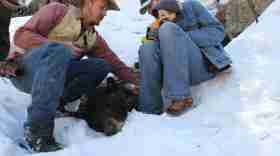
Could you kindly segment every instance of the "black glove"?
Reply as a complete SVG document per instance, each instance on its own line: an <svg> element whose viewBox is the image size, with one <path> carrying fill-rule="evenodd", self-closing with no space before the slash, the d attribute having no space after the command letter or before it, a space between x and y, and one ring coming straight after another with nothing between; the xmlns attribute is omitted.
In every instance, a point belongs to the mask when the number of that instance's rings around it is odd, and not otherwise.
<svg viewBox="0 0 280 156"><path fill-rule="evenodd" d="M149 40L158 40L159 35L158 30L159 29L155 29L153 30L148 27L146 34L146 38Z"/></svg>

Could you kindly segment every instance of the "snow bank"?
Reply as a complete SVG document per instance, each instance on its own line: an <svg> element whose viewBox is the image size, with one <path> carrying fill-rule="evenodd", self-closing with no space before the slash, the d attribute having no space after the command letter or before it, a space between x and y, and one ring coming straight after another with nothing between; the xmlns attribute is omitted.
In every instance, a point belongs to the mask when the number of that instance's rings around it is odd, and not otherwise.
<svg viewBox="0 0 280 156"><path fill-rule="evenodd" d="M213 156L237 156L241 155L268 156L278 156L280 152L280 91L279 87L280 75L276 70L280 65L279 59L280 55L278 45L280 41L277 31L280 24L280 1L275 1L260 19L260 23L251 25L246 31L225 48L234 59L233 71L224 73L212 80L193 88L195 100L197 107L179 117L174 118L165 114L160 116L148 115L132 111L122 132L112 137L106 137L88 128L84 121L71 118L56 119L55 138L67 147L63 150L53 153L41 153L35 155L50 156L67 156L71 155L80 156L106 156L110 155L119 156L168 156L172 155ZM144 34L146 25L151 21L151 17L140 16L137 11L138 5L135 1L122 1L122 11L118 13L110 13L99 29L110 45L128 64L132 64L137 58L137 51L139 44L138 38ZM6 79L0 79L0 147L0 155L19 156L26 154L13 143L16 139L22 136L22 126L26 114L25 110L30 102L30 96L17 92Z"/></svg>

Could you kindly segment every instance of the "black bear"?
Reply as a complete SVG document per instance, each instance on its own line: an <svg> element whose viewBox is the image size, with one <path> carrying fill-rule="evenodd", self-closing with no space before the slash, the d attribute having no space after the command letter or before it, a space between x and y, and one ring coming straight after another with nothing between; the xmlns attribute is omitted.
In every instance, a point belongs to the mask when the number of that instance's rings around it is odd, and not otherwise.
<svg viewBox="0 0 280 156"><path fill-rule="evenodd" d="M131 93L126 87L122 81L118 81L111 77L106 79L106 83L96 88L95 92L95 96L89 97L85 97L81 98L81 102L78 111L70 113L70 115L75 117L85 119L89 126L95 130L103 133L108 136L114 135L121 130L124 124L129 112L133 109L137 102L137 96Z"/></svg>

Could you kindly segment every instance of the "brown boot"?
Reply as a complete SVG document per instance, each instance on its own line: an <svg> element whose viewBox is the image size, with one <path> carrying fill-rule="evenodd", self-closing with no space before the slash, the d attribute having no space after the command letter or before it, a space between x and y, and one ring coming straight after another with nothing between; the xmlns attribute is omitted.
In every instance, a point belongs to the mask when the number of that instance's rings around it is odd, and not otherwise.
<svg viewBox="0 0 280 156"><path fill-rule="evenodd" d="M188 97L182 100L173 100L171 105L166 109L166 112L169 114L175 115L179 115L185 110L191 107L192 107L193 101L192 97Z"/></svg>

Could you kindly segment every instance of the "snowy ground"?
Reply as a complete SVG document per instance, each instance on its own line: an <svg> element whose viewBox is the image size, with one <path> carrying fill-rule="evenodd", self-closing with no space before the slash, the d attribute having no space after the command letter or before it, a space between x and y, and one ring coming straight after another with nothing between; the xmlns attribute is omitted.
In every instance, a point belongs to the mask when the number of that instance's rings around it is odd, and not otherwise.
<svg viewBox="0 0 280 156"><path fill-rule="evenodd" d="M199 104L197 108L175 118L164 114L160 116L148 115L137 112L131 113L122 132L112 137L106 137L88 128L84 121L71 118L56 119L55 137L61 143L68 147L63 150L53 153L41 153L35 155L46 156L107 156L111 155L118 156L168 156L172 155L213 156L278 156L280 152L280 90L279 86L280 76L276 68L280 66L279 59L280 55L278 46L280 39L277 31L280 24L280 0L273 3L260 18L260 23L252 25L226 48L234 61L234 67L231 73L225 73L210 81L193 88L196 103ZM110 45L128 64L132 64L137 58L138 38L144 34L146 25L150 22L151 17L140 16L137 11L139 5L134 1L126 0L121 3L122 9L121 13L110 13L99 29ZM14 145L14 140L22 136L22 127L26 114L25 110L30 102L30 97L17 91L6 79L0 79L0 156L20 156L25 155L23 151ZM19 18L16 23L21 23Z"/></svg>

